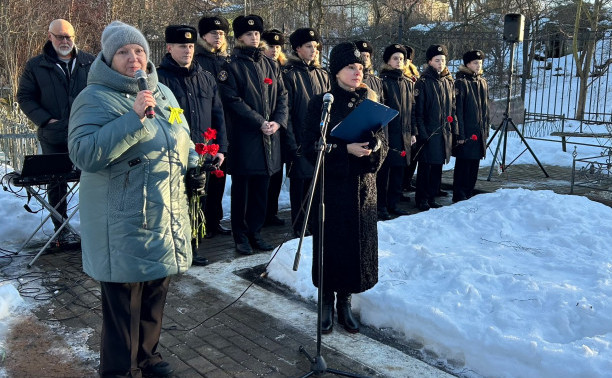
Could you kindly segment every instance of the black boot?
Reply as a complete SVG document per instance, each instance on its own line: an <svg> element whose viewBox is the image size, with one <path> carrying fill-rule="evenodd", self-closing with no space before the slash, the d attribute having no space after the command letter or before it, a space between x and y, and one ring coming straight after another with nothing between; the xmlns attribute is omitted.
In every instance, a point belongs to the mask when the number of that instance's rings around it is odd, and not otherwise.
<svg viewBox="0 0 612 378"><path fill-rule="evenodd" d="M336 307L338 318L338 323L344 326L345 330L350 333L359 333L359 325L358 321L354 317L351 308L351 293L343 293L337 292L337 302Z"/></svg>
<svg viewBox="0 0 612 378"><path fill-rule="evenodd" d="M334 291L330 292L324 292L323 295L322 309L321 326L321 330L323 334L328 334L332 332L333 328L334 301Z"/></svg>

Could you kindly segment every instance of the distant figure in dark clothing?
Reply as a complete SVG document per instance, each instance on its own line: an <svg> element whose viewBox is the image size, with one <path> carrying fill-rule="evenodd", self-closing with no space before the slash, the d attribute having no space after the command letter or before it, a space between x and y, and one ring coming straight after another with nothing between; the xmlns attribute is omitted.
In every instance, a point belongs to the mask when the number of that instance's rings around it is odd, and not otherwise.
<svg viewBox="0 0 612 378"><path fill-rule="evenodd" d="M185 25L169 25L165 31L165 38L168 52L164 57L157 71L159 81L169 87L175 96L189 125L191 140L195 143L205 143L203 133L209 128L216 129L218 138L211 142L219 145L219 152L211 159L218 167L223 164L228 149L224 113L216 81L210 73L202 69L198 62L193 60L194 52L194 46L197 36L195 28ZM202 266L208 263L207 257L197 255L194 249L193 264ZM213 220L206 219L207 234L216 232L219 225ZM208 200L207 195L201 204L205 207ZM209 174L207 178L207 183L215 176Z"/></svg>
<svg viewBox="0 0 612 378"><path fill-rule="evenodd" d="M57 19L50 23L48 33L48 40L44 46L42 54L34 57L29 60L20 78L17 94L17 101L21 109L32 122L38 127L37 134L43 154L62 153L68 153L67 138L69 117L73 101L87 84L87 78L90 67L95 58L93 55L78 50L75 41L75 32L73 27L67 20ZM48 201L54 207L59 204L57 211L66 219L67 205L66 201L59 202L67 193L67 182L62 182L48 187ZM65 227L57 238L60 244L69 239L75 239ZM58 219L52 218L56 231L62 224Z"/></svg>
<svg viewBox="0 0 612 378"><path fill-rule="evenodd" d="M457 134L457 123L455 116L454 82L446 65L447 49L442 45L431 45L426 52L428 66L415 85L415 115L418 132L417 136L418 142L422 144L417 153L418 164L416 193L415 197L417 209L424 211L442 206L435 201L440 189L443 164L450 160L452 145L452 137Z"/></svg>
<svg viewBox="0 0 612 378"><path fill-rule="evenodd" d="M456 95L456 111L459 129L453 154L456 158L453 176L453 203L471 198L477 180L479 165L479 160L486 157L486 146L489 130L489 120L488 85L483 75L482 67L485 54L479 50L473 50L465 53L463 57L464 65L461 65L457 74L455 83Z"/></svg>

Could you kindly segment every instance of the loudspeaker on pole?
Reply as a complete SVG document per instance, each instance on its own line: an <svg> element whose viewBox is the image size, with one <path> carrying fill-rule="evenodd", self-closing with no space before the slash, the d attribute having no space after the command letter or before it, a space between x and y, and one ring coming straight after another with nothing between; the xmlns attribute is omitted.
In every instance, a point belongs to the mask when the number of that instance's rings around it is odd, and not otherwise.
<svg viewBox="0 0 612 378"><path fill-rule="evenodd" d="M516 14L506 14L504 17L504 26L503 39L508 42L512 43L517 42L522 42L524 35L524 25L525 19L522 14Z"/></svg>

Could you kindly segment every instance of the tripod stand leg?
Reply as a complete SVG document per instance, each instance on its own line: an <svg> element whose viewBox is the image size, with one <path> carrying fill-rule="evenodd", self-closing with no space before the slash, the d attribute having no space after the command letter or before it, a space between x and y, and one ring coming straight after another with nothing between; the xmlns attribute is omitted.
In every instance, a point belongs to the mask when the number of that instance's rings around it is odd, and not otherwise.
<svg viewBox="0 0 612 378"><path fill-rule="evenodd" d="M507 126L507 117L502 122L487 144L488 147L498 133L501 133L496 148L491 165L488 177L487 176L487 181L490 181L497 159L497 156L499 152L502 140L506 136Z"/></svg>
<svg viewBox="0 0 612 378"><path fill-rule="evenodd" d="M510 118L510 122L514 127L517 133L526 147L533 157L542 171L548 179L549 176L545 169L533 151L520 131L516 126L512 120Z"/></svg>

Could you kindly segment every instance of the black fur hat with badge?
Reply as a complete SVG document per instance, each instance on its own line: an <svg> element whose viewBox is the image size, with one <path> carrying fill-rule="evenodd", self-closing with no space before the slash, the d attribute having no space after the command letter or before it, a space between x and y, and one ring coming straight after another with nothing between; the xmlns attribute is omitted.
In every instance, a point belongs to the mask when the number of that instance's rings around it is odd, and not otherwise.
<svg viewBox="0 0 612 378"><path fill-rule="evenodd" d="M448 51L446 46L444 45L430 45L426 51L426 58L428 62L432 60L435 56L442 55L443 55L448 58Z"/></svg>
<svg viewBox="0 0 612 378"><path fill-rule="evenodd" d="M354 42L357 48L360 52L367 52L371 54L373 53L373 47L370 42L369 42L361 40L360 41L356 41Z"/></svg>
<svg viewBox="0 0 612 378"><path fill-rule="evenodd" d="M190 26L186 25L169 25L165 30L165 43L179 43L177 44L195 43L197 40L197 34L196 29Z"/></svg>
<svg viewBox="0 0 612 378"><path fill-rule="evenodd" d="M232 28L234 32L234 37L237 38L250 31L257 31L262 33L264 29L264 23L262 18L257 15L252 14L247 16L243 16L241 15L234 19L232 24Z"/></svg>
<svg viewBox="0 0 612 378"><path fill-rule="evenodd" d="M483 52L480 50L473 50L465 53L463 56L464 65L466 65L474 60L484 60L485 56Z"/></svg>
<svg viewBox="0 0 612 378"><path fill-rule="evenodd" d="M226 34L229 33L229 22L224 17L218 16L211 16L209 17L203 17L199 20L198 27L198 31L200 36L202 37L211 31L216 30L223 30Z"/></svg>
<svg viewBox="0 0 612 378"><path fill-rule="evenodd" d="M276 46L274 45L284 46L285 42L285 39L283 34L280 30L276 29L269 29L271 30L264 31L262 35L261 34L261 39L265 41L269 46Z"/></svg>
<svg viewBox="0 0 612 378"><path fill-rule="evenodd" d="M299 28L293 32L290 36L290 41L292 49L295 50L299 47L306 43L311 41L320 42L320 37L318 33L314 29L308 28Z"/></svg>
<svg viewBox="0 0 612 378"><path fill-rule="evenodd" d="M333 47L330 53L329 58L329 69L331 77L334 79L338 72L348 65L356 63L363 64L360 52L354 43L350 42L343 42Z"/></svg>
<svg viewBox="0 0 612 378"><path fill-rule="evenodd" d="M392 55L399 52L403 54L404 56L404 60L408 59L407 58L407 52L403 45L397 44L392 44L385 48L383 55L383 62L388 63Z"/></svg>

